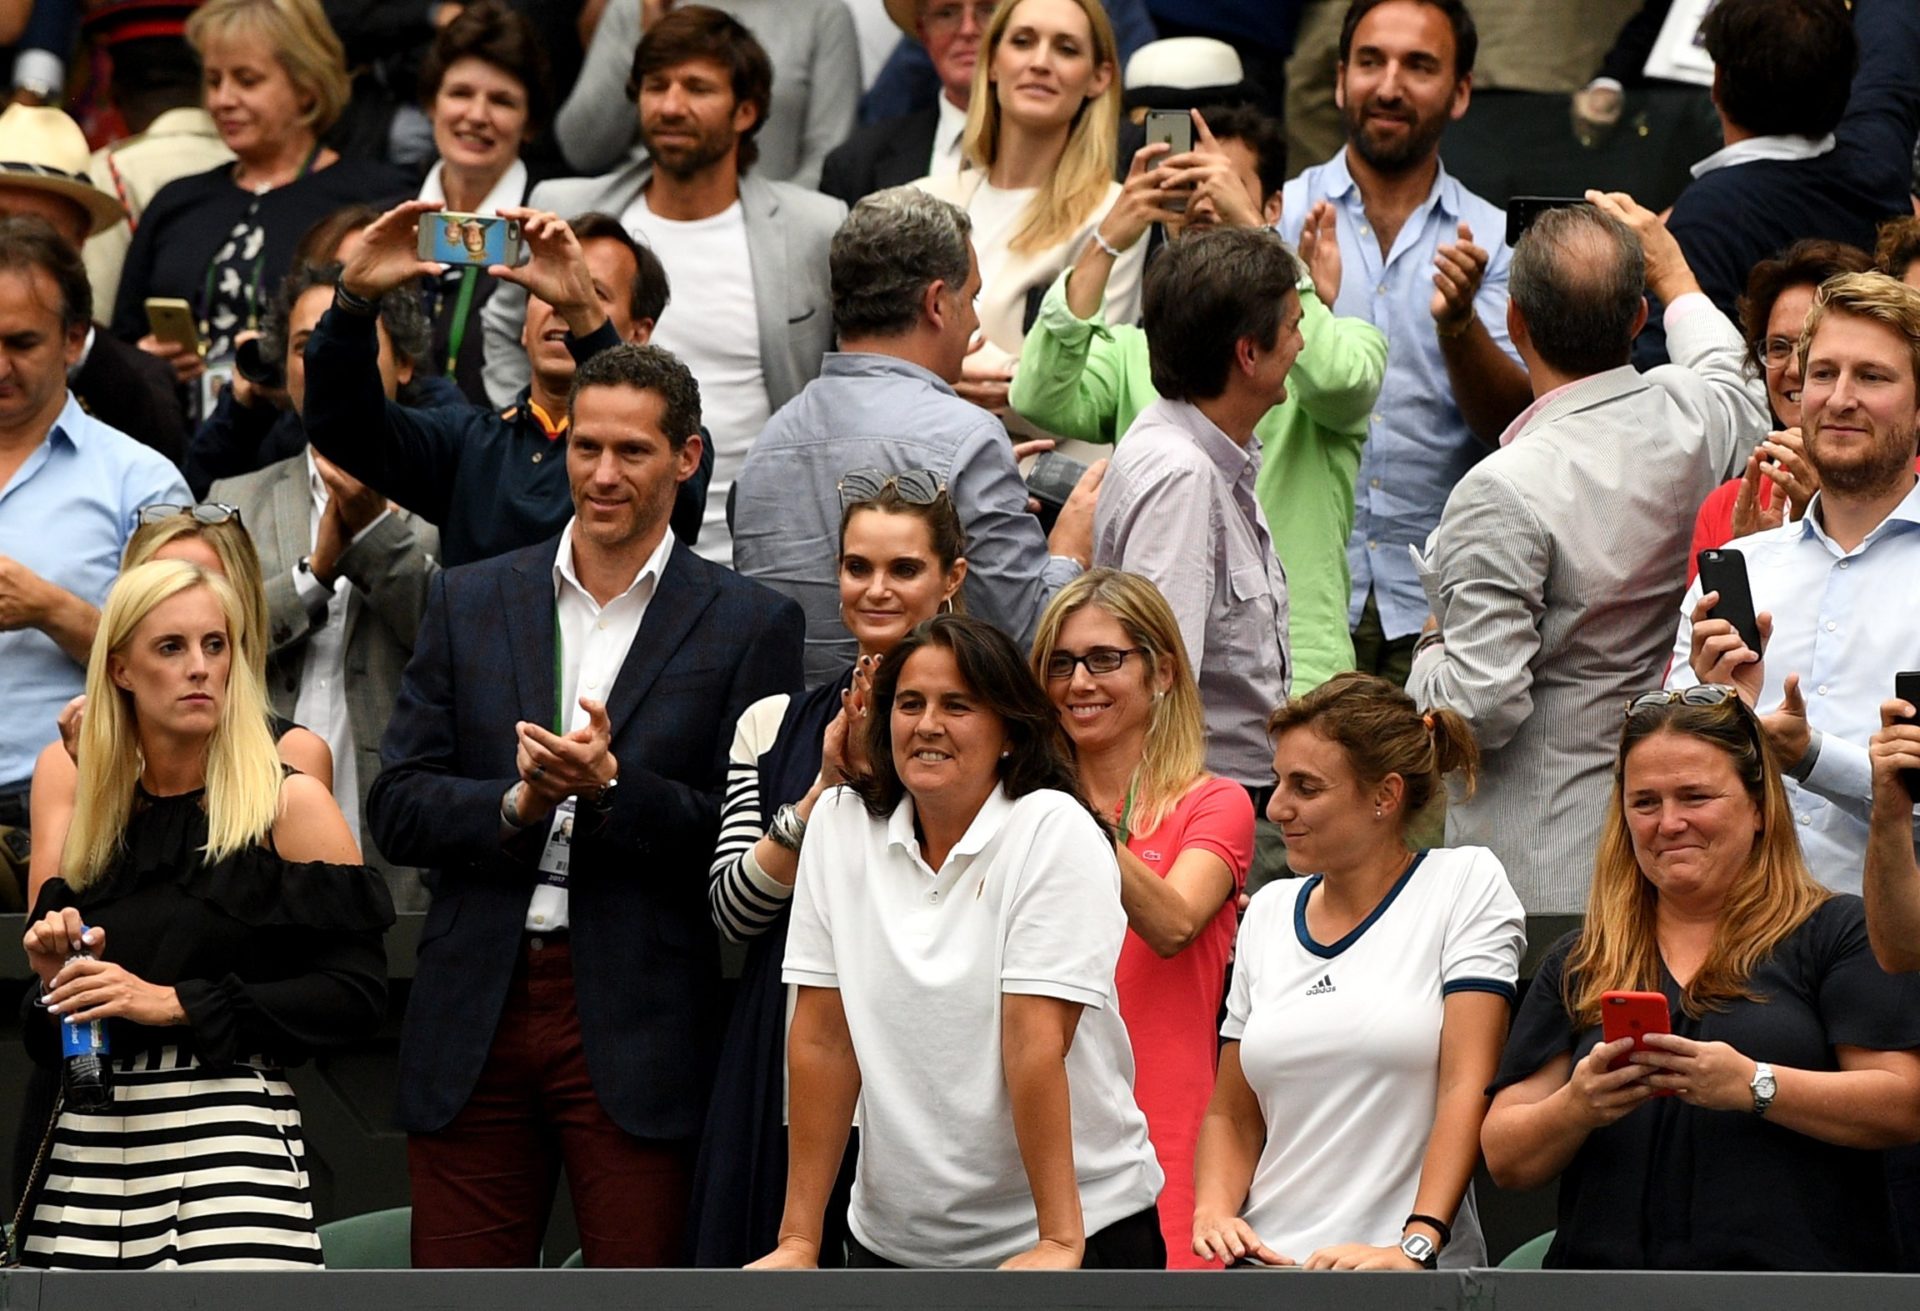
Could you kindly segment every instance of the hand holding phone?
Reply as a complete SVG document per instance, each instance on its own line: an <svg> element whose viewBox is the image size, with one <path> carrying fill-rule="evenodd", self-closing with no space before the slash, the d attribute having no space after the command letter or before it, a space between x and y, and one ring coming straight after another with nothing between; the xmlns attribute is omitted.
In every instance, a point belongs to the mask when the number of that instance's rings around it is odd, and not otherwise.
<svg viewBox="0 0 1920 1311"><path fill-rule="evenodd" d="M1589 201L1581 197L1515 196L1509 199L1506 208L1507 225L1505 235L1505 244L1510 247L1515 246L1520 238L1539 217L1550 210L1589 205Z"/></svg>
<svg viewBox="0 0 1920 1311"><path fill-rule="evenodd" d="M1757 655L1764 655L1764 644L1754 607L1747 570L1742 553L1732 548L1702 550L1698 557L1699 576L1702 592L1718 592L1718 598L1710 613L1711 617L1728 621L1746 646Z"/></svg>
<svg viewBox="0 0 1920 1311"><path fill-rule="evenodd" d="M1611 990L1602 994L1601 1003L1603 1041L1610 1043L1625 1038L1634 1040L1631 1050L1609 1063L1609 1070L1618 1070L1629 1064L1631 1056L1644 1048L1644 1036L1651 1033L1671 1034L1671 1016L1668 1000L1662 993L1621 990ZM1671 1089L1653 1089L1653 1096L1672 1096Z"/></svg>
<svg viewBox="0 0 1920 1311"><path fill-rule="evenodd" d="M1149 109L1145 125L1147 145L1165 144L1170 147L1166 153L1155 157L1149 169L1156 168L1168 157L1191 153L1194 147L1193 124L1190 111L1183 109ZM1183 195L1167 199L1166 208L1175 212L1184 212L1187 201Z"/></svg>
<svg viewBox="0 0 1920 1311"><path fill-rule="evenodd" d="M1920 671L1906 671L1895 674L1895 696L1920 710ZM1907 769L1901 771L1901 780L1911 797L1920 802L1920 770ZM1906 725L1920 724L1920 715L1905 716L1897 722Z"/></svg>
<svg viewBox="0 0 1920 1311"><path fill-rule="evenodd" d="M186 299L153 297L145 300L144 305L152 335L162 341L176 345L185 351L196 356L201 353L202 347L193 310Z"/></svg>

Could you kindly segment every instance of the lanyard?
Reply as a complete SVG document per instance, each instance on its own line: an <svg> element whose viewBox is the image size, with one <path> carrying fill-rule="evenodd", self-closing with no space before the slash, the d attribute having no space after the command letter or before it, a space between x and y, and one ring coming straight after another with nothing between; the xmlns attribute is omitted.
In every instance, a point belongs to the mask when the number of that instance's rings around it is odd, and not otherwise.
<svg viewBox="0 0 1920 1311"><path fill-rule="evenodd" d="M1120 845L1124 846L1129 843L1132 834L1130 824L1131 814L1134 806L1137 783L1130 783L1119 824L1119 839Z"/></svg>
<svg viewBox="0 0 1920 1311"><path fill-rule="evenodd" d="M478 271L477 267L469 266L462 271L460 289L450 326L448 351L445 374L449 379L455 376L457 359L463 342L468 319L475 293Z"/></svg>
<svg viewBox="0 0 1920 1311"><path fill-rule="evenodd" d="M246 307L247 329L258 329L258 303L265 256L263 232L261 254L255 258L249 284L246 289ZM211 340L210 328L218 266L217 258L209 261L205 276L199 328L203 344ZM316 140L288 185L293 185L308 176L322 147L320 142ZM244 217L250 219L256 213L264 193L256 193Z"/></svg>

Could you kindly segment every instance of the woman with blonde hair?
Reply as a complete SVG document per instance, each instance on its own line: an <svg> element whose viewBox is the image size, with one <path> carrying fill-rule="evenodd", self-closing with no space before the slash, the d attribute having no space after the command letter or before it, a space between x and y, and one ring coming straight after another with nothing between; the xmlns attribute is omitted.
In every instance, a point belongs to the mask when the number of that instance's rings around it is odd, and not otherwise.
<svg viewBox="0 0 1920 1311"><path fill-rule="evenodd" d="M268 603L256 549L235 508L216 502L189 506L155 504L144 508L122 554L122 571L156 560L182 560L196 565L233 588L244 619L236 644L243 660L264 680L268 653ZM47 745L36 763L31 804L32 855L30 859L28 899L32 900L60 865L68 825L72 817L78 773L76 765L87 698L83 695L69 704L59 720L60 739ZM267 721L282 762L331 790L333 763L327 743L312 731L274 715L267 707Z"/></svg>
<svg viewBox="0 0 1920 1311"><path fill-rule="evenodd" d="M57 877L40 890L23 943L41 990L23 1030L29 1052L41 1066L58 1067L61 1024L106 1023L111 1050L106 1103L58 1108L41 1151L42 1177L28 1181L24 1231L13 1243L25 1264L42 1268L295 1267L320 1265L298 1111L281 1066L368 1035L385 1014L383 931L394 917L385 884L364 865L332 796L316 782L285 769L275 752L258 673L235 655L246 617L233 587L192 563L162 560L124 572L107 599L89 662L77 801Z"/></svg>
<svg viewBox="0 0 1920 1311"><path fill-rule="evenodd" d="M1005 416L1009 381L1040 294L1077 259L1121 189L1113 179L1121 97L1118 47L1101 0L1002 0L981 40L962 148L966 167L953 176L928 176L915 185L968 211L980 277L978 307L983 344L967 358L960 394ZM1145 243L1119 256L1106 288L1106 321L1130 324L1139 318Z"/></svg>
<svg viewBox="0 0 1920 1311"><path fill-rule="evenodd" d="M336 209L370 200L386 206L413 191L405 174L383 163L345 159L320 143L347 103L350 92L343 48L317 0L206 0L187 22L186 33L204 67L204 103L235 161L168 183L148 204L129 249L111 321L115 335L169 361L181 383L194 382L209 370L224 377L242 335L258 329L269 296L291 267L294 248L308 228ZM185 299L197 321L198 350L151 333L145 306L149 298ZM199 414L211 412L209 390Z"/></svg>
<svg viewBox="0 0 1920 1311"><path fill-rule="evenodd" d="M1039 621L1031 658L1073 746L1081 789L1094 810L1113 824L1128 926L1115 976L1117 998L1138 1062L1135 1094L1167 1182L1158 1202L1170 1268L1201 1266L1190 1250L1194 1145L1215 1076L1217 1046L1214 1037L1235 930L1235 901L1251 861L1255 817L1247 790L1204 770L1204 723L1200 697L1175 618L1155 584L1137 575L1097 568L1072 581L1057 594Z"/></svg>
<svg viewBox="0 0 1920 1311"><path fill-rule="evenodd" d="M1882 1150L1920 1141L1920 982L1884 974L1871 958L1861 898L1827 892L1807 872L1776 761L1759 721L1728 686L1699 686L1636 696L1627 710L1583 928L1558 942L1538 968L1503 1058L1482 1136L1489 1171L1503 1187L1534 1188L1559 1177L1558 1229L1545 1263L1570 1268L1867 1271L1897 1269ZM1602 1011L1614 990L1665 994L1673 1033L1603 1042Z"/></svg>
<svg viewBox="0 0 1920 1311"><path fill-rule="evenodd" d="M1271 883L1254 895L1239 936L1218 1078L1199 1136L1191 1250L1210 1261L1353 1270L1461 1268L1488 1263L1471 1187L1486 1099L1517 988L1525 916L1500 863L1485 847L1414 850L1408 825L1453 773L1470 792L1480 756L1464 719L1450 710L1421 713L1403 690L1376 676L1349 671L1281 707L1270 717L1276 785L1267 816L1281 827L1293 870L1309 877Z"/></svg>

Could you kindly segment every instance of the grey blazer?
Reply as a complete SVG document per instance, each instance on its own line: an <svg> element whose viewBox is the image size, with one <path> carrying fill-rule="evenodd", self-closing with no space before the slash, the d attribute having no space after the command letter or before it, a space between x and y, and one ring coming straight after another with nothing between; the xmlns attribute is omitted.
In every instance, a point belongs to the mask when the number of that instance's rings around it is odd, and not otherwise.
<svg viewBox="0 0 1920 1311"><path fill-rule="evenodd" d="M771 411L777 411L819 373L822 358L834 345L827 248L847 211L843 202L796 186L747 174L739 180L759 328L759 351ZM502 282L481 311L485 337L485 379L488 396L500 409L515 403L531 372L520 339L527 295L522 288ZM651 163L639 152L615 172L595 178L553 179L534 188L528 206L570 219L594 210L619 219L640 195L651 174ZM670 287L671 298L665 315L697 311L698 287Z"/></svg>
<svg viewBox="0 0 1920 1311"><path fill-rule="evenodd" d="M340 568L360 593L361 604L350 615L345 635L347 716L353 732L358 796L349 803L357 806L365 860L385 874L398 910L425 910L428 899L417 870L390 864L373 846L365 808L368 793L381 768L379 746L399 691L402 673L411 654L432 577L439 572L437 529L398 508L342 553ZM269 624L268 691L274 713L292 719L314 621L295 590L292 568L311 551L311 496L304 452L250 474L213 483L208 499L236 505L255 542L265 583Z"/></svg>
<svg viewBox="0 0 1920 1311"><path fill-rule="evenodd" d="M1742 338L1723 314L1702 302L1669 334L1674 363L1642 374L1623 366L1574 382L1531 416L1511 443L1482 460L1457 483L1424 553L1410 547L1444 640L1417 656L1406 689L1423 708L1449 706L1469 720L1484 756L1479 788L1473 799L1452 798L1446 824L1448 845L1485 845L1497 853L1529 914L1572 914L1585 907L1624 703L1632 694L1661 687L1697 506L1714 487L1740 469L1769 424L1764 394L1744 373Z"/></svg>

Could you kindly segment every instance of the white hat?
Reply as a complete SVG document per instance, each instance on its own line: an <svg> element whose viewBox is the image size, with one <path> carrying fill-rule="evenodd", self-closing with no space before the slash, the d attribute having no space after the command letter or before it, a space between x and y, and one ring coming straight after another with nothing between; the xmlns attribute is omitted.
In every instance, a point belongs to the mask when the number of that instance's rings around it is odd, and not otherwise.
<svg viewBox="0 0 1920 1311"><path fill-rule="evenodd" d="M87 212L90 222L89 235L98 234L128 216L118 200L92 184L87 172L91 156L84 133L71 116L56 108L13 104L0 113L0 185L46 191L75 202Z"/></svg>
<svg viewBox="0 0 1920 1311"><path fill-rule="evenodd" d="M1189 36L1160 39L1140 47L1127 62L1123 83L1124 89L1130 92L1146 87L1154 87L1195 90L1236 86L1244 80L1244 71L1238 53L1225 42L1209 37Z"/></svg>

